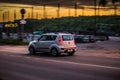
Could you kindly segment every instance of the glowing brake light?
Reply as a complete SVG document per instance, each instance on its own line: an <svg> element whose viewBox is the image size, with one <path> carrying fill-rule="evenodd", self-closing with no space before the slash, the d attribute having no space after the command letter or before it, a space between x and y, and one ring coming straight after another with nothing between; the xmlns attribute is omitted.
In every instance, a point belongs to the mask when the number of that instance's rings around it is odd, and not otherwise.
<svg viewBox="0 0 120 80"><path fill-rule="evenodd" d="M61 45L62 45L63 41L62 40L62 36L59 36L58 40L58 44Z"/></svg>

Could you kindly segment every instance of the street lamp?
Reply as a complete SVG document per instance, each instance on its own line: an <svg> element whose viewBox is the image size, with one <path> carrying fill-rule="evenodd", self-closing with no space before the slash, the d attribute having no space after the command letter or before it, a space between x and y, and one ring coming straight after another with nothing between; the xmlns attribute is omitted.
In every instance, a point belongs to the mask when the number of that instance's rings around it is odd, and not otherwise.
<svg viewBox="0 0 120 80"><path fill-rule="evenodd" d="M20 39L21 37L23 41L24 35L24 24L26 24L26 21L24 19L24 15L26 12L26 10L25 9L21 9L20 11L21 15L21 21L20 21L22 26L21 29L21 34Z"/></svg>

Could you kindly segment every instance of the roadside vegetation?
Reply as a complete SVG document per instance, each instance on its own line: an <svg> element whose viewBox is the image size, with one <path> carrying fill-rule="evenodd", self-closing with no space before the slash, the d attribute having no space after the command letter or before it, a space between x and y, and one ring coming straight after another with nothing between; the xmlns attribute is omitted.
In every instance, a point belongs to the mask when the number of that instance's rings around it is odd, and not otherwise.
<svg viewBox="0 0 120 80"><path fill-rule="evenodd" d="M53 32L58 31L63 31L74 32L76 33L81 30L92 29L98 28L102 29L106 31L112 32L116 34L120 33L120 16L95 16L97 17L93 16L80 16L78 17L64 17L58 18L46 19L48 18L44 19L39 19L41 20L35 19L26 19L27 23L24 26L24 31L28 33L31 33L35 31ZM10 33L11 32L16 32L20 30L22 26L20 24L20 20L16 20L15 23L16 21L19 25L18 24L18 28L4 28L3 31L6 32ZM5 22L4 24L8 23L12 23L10 22Z"/></svg>
<svg viewBox="0 0 120 80"><path fill-rule="evenodd" d="M77 17L64 17L60 18L44 19L39 20L35 19L26 19L27 23L25 26L25 31L28 32L38 31L42 30L46 32L61 31L76 32L77 32L81 30L91 29L98 28L104 29L104 30L116 33L119 33L120 31L120 16L96 16L96 18L95 20L95 16L81 16Z"/></svg>
<svg viewBox="0 0 120 80"><path fill-rule="evenodd" d="M52 32L62 31L63 32L69 32L79 34L79 31L91 30L96 29L100 29L104 31L104 32L108 32L111 35L118 34L119 37L120 35L120 16L95 16L97 17L93 16L81 16L77 17L63 17L59 18L45 19L39 19L41 20L35 19L26 19L27 23L24 26L24 32L27 33L33 33L35 31ZM6 44L23 45L28 44L28 43L20 41L22 40L16 39L1 39L0 41L0 45L2 44ZM19 32L21 29L21 25L18 23L20 23L19 21L21 20L16 20L15 23L16 21L19 25L19 27L17 28L5 28L4 27L3 32L6 32L9 36L9 33L15 32L13 33L19 33ZM79 40L79 43L83 43L83 41ZM9 23L11 22L6 22L3 24ZM77 39L76 42L78 41Z"/></svg>
<svg viewBox="0 0 120 80"><path fill-rule="evenodd" d="M18 39L0 39L0 45L7 45L5 44L10 45L27 45L28 43L29 42L24 42Z"/></svg>

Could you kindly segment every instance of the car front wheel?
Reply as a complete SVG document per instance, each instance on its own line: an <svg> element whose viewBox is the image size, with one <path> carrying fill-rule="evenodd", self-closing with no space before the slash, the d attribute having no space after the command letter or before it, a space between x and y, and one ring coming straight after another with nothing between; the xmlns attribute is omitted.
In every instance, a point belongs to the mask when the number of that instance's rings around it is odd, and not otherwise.
<svg viewBox="0 0 120 80"><path fill-rule="evenodd" d="M29 48L29 53L30 55L34 55L35 53L35 49L32 47Z"/></svg>

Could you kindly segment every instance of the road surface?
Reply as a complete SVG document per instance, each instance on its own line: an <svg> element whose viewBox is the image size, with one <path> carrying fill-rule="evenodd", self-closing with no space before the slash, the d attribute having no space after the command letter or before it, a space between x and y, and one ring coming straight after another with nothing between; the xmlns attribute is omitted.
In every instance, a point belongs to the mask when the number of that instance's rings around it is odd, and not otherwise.
<svg viewBox="0 0 120 80"><path fill-rule="evenodd" d="M77 44L77 46L78 50L74 56L70 56L63 54L59 57L53 57L46 53L42 54L44 53L33 55L29 55L27 50L27 46L0 46L0 80L120 80L120 58L118 57L106 56L102 56L105 55L109 55L109 54L105 52L109 52L111 49L106 49L102 47L102 48L98 45L97 47L98 49L96 49L96 46L94 49L90 47L92 45L97 45L96 43L92 43L94 44L90 44L89 43L89 47L88 44ZM113 52L117 50L118 50L119 53L119 49L113 49L112 47L112 50ZM97 52L103 54L103 55L96 55ZM87 48L85 49L84 45L87 45ZM116 46L119 48L116 44L114 47ZM99 49L98 47L98 46L100 47ZM100 44L102 44L101 42ZM82 45L84 46L81 46Z"/></svg>

